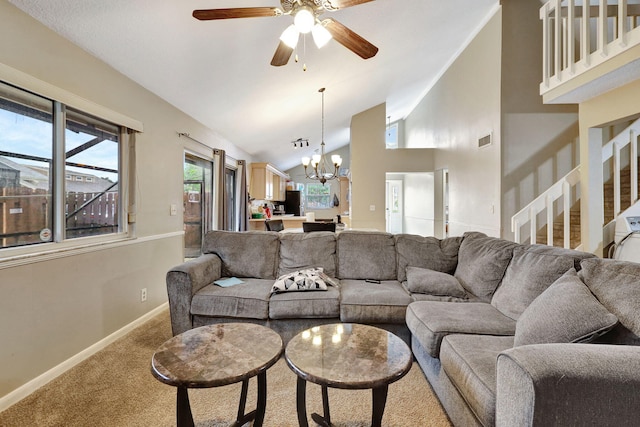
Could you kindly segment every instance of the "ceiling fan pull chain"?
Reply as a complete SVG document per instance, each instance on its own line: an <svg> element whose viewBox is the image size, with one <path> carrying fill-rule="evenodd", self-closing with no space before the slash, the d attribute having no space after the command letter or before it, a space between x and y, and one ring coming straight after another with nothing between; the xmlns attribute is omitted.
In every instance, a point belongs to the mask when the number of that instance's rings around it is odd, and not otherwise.
<svg viewBox="0 0 640 427"><path fill-rule="evenodd" d="M303 71L305 72L307 71L306 60L305 62L306 54L306 34L303 34Z"/></svg>

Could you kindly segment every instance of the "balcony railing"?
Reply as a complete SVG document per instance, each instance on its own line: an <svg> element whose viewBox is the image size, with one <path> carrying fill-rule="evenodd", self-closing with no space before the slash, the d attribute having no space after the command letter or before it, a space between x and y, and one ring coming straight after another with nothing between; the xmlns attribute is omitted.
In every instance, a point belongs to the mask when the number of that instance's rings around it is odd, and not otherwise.
<svg viewBox="0 0 640 427"><path fill-rule="evenodd" d="M550 0L540 9L540 17L543 23L543 77L539 93L544 94L593 68L639 44L640 44L640 3L636 0L599 0L590 2L585 0Z"/></svg>

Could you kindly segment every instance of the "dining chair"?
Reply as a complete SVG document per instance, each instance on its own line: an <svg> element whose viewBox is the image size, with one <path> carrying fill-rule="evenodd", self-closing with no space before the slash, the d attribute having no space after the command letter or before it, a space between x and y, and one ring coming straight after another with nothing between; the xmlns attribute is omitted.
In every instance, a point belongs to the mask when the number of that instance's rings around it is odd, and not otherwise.
<svg viewBox="0 0 640 427"><path fill-rule="evenodd" d="M276 231L278 232L283 230L284 228L283 222L280 218L276 220L269 220L265 221L266 230L269 231Z"/></svg>
<svg viewBox="0 0 640 427"><path fill-rule="evenodd" d="M303 232L328 231L335 232L336 228L336 223L332 222L302 222L303 230Z"/></svg>

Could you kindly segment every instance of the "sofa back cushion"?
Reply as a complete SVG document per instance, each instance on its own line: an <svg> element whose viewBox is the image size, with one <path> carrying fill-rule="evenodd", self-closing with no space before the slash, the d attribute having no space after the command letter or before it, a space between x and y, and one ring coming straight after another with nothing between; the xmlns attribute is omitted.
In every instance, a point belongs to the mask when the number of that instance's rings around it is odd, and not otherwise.
<svg viewBox="0 0 640 427"><path fill-rule="evenodd" d="M640 264L631 262L596 258L582 260L579 275L584 282L599 301L612 313L618 318L620 324L606 336L602 337L604 342L609 342L617 344L625 344L640 345Z"/></svg>
<svg viewBox="0 0 640 427"><path fill-rule="evenodd" d="M274 232L253 231L247 232L219 231L211 231L205 234L203 245L203 253L213 253L219 256L222 262L221 272L223 277L248 277L262 279L275 279L279 259L278 255L279 249L279 234Z"/></svg>
<svg viewBox="0 0 640 427"><path fill-rule="evenodd" d="M442 296L448 296L465 299L467 295L465 290L454 276L449 274L429 269L407 266L407 279L406 288L412 293Z"/></svg>
<svg viewBox="0 0 640 427"><path fill-rule="evenodd" d="M543 245L529 245L514 248L513 256L507 268L503 278L490 303L504 314L516 320L534 299L566 272L572 268L579 270L580 260L596 256L589 253Z"/></svg>
<svg viewBox="0 0 640 427"><path fill-rule="evenodd" d="M290 273L299 270L312 267L322 267L324 273L331 277L336 277L336 234L331 232L315 232L313 233L282 233L280 236L280 258L278 272L278 276Z"/></svg>
<svg viewBox="0 0 640 427"><path fill-rule="evenodd" d="M536 298L522 314L516 324L516 329L514 339L514 346L534 344L557 343L590 342L609 331L618 323L618 319L605 308L594 296L578 276L575 269L571 268Z"/></svg>
<svg viewBox="0 0 640 427"><path fill-rule="evenodd" d="M397 272L395 240L393 234L382 232L350 231L343 231L337 235L337 250L338 260L337 267L339 279L363 279L386 280L397 280Z"/></svg>
<svg viewBox="0 0 640 427"><path fill-rule="evenodd" d="M449 274L454 274L457 265L459 248L462 241L462 237L454 237L443 239L442 240L435 237L426 237L409 234L399 234L395 236L398 268L398 280L402 282L406 280L406 270L408 266L424 268Z"/></svg>
<svg viewBox="0 0 640 427"><path fill-rule="evenodd" d="M488 237L482 233L474 232L464 233L458 254L458 263L454 275L466 290L483 301L489 302L494 292L500 283L513 254L513 250L519 244L494 237Z"/></svg>

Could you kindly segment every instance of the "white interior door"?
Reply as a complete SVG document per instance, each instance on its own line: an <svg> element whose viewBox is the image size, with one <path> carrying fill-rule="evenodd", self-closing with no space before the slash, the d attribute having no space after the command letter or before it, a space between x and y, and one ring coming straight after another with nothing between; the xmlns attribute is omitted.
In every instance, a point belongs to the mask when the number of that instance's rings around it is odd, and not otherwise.
<svg viewBox="0 0 640 427"><path fill-rule="evenodd" d="M404 206L403 199L403 180L386 180L386 231L393 234L403 233L403 220L404 216L403 207Z"/></svg>

